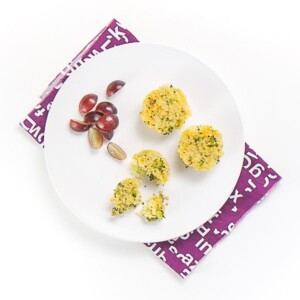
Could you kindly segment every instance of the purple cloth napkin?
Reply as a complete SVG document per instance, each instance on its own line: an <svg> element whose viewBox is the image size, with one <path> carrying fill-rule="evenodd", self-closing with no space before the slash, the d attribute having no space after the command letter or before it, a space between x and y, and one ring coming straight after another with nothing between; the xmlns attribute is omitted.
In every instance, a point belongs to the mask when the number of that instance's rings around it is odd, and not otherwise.
<svg viewBox="0 0 300 300"><path fill-rule="evenodd" d="M184 279L193 270L200 260L210 252L215 244L230 233L238 222L255 204L259 203L270 190L281 178L275 171L246 144L243 167L237 183L231 195L223 206L211 219L194 230L180 237L168 241L156 243L150 243L144 244L164 262L169 266ZM117 20L112 20L99 34L90 41L86 47L82 49L78 55L64 68L50 84L40 98L39 104L34 108L20 124L22 128L30 134L43 147L45 126L52 101L54 100L58 91L71 74L77 70L80 66L97 55L101 52L113 47L127 43L139 42L135 36L121 24Z"/></svg>

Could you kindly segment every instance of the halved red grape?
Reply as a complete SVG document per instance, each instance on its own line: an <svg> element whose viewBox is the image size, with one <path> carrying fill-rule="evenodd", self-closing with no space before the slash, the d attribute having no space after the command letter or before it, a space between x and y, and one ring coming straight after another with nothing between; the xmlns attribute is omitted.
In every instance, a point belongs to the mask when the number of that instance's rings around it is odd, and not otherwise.
<svg viewBox="0 0 300 300"><path fill-rule="evenodd" d="M83 132L88 130L91 126L92 125L81 121L71 119L69 122L69 125L72 130L78 132Z"/></svg>
<svg viewBox="0 0 300 300"><path fill-rule="evenodd" d="M105 139L110 140L111 140L114 134L114 133L113 129L112 131L101 131L102 134Z"/></svg>
<svg viewBox="0 0 300 300"><path fill-rule="evenodd" d="M98 96L94 94L86 94L81 100L79 104L79 112L84 115L85 114L92 110L96 104L98 100Z"/></svg>
<svg viewBox="0 0 300 300"><path fill-rule="evenodd" d="M99 112L95 111L91 111L87 113L84 117L84 122L90 124L95 124L98 120L103 114Z"/></svg>
<svg viewBox="0 0 300 300"><path fill-rule="evenodd" d="M116 144L112 142L111 142L107 145L107 149L110 155L115 158L119 160L123 160L127 158L127 154L125 152L121 147Z"/></svg>
<svg viewBox="0 0 300 300"><path fill-rule="evenodd" d="M111 131L118 127L119 123L119 121L118 117L114 114L113 114L107 113L109 114L105 114L99 118L96 124L96 125L100 130L105 131Z"/></svg>
<svg viewBox="0 0 300 300"><path fill-rule="evenodd" d="M88 138L90 145L92 149L97 149L101 148L101 147L103 143L103 137L99 129L95 127L90 127L88 133Z"/></svg>
<svg viewBox="0 0 300 300"><path fill-rule="evenodd" d="M113 114L117 114L117 108L110 102L101 102L96 106L95 110L100 113L103 114L109 113Z"/></svg>
<svg viewBox="0 0 300 300"><path fill-rule="evenodd" d="M112 82L108 85L106 92L107 97L110 97L120 90L125 84L125 82L121 80L116 80Z"/></svg>

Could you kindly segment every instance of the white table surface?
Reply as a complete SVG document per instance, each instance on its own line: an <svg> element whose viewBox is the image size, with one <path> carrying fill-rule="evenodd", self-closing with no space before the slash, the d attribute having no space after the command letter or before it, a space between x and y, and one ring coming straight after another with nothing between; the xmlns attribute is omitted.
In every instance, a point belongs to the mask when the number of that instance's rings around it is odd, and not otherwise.
<svg viewBox="0 0 300 300"><path fill-rule="evenodd" d="M236 0L218 1L98 1L44 1L29 0L3 2L0 10L1 66L1 92L0 205L0 300L67 299L231 299L300 299L300 246L299 148L300 114L300 34L299 1ZM195 55L219 74L231 91L240 109L247 142L285 178L265 200L248 215L199 265L190 276L183 280L159 260L141 244L113 240L91 231L74 218L59 199L50 183L45 166L42 149L17 125L35 104L39 95L50 81L81 48L114 16L133 32L141 41L174 46Z"/></svg>

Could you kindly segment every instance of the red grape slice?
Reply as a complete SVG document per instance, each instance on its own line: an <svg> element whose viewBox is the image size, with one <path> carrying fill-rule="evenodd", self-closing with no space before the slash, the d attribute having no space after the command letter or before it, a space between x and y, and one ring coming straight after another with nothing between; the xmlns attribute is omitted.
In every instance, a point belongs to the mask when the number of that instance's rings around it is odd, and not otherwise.
<svg viewBox="0 0 300 300"><path fill-rule="evenodd" d="M94 94L86 94L81 100L79 104L79 112L84 115L93 109L96 104L98 100L98 96Z"/></svg>
<svg viewBox="0 0 300 300"><path fill-rule="evenodd" d="M113 114L107 113L109 114L105 114L99 118L96 124L96 125L100 130L105 131L111 131L118 127L119 123L119 121L118 117L114 114Z"/></svg>
<svg viewBox="0 0 300 300"><path fill-rule="evenodd" d="M112 131L101 131L102 134L105 139L110 140L111 140L114 134L114 133L113 129Z"/></svg>
<svg viewBox="0 0 300 300"><path fill-rule="evenodd" d="M117 108L110 102L101 102L96 106L95 110L100 113L103 114L109 113L113 114L117 114Z"/></svg>
<svg viewBox="0 0 300 300"><path fill-rule="evenodd" d="M91 126L90 124L80 121L71 119L69 122L69 125L72 130L78 132L83 132L88 130Z"/></svg>
<svg viewBox="0 0 300 300"><path fill-rule="evenodd" d="M111 97L112 96L120 90L125 84L125 82L121 80L116 80L112 82L108 85L106 92L107 97Z"/></svg>
<svg viewBox="0 0 300 300"><path fill-rule="evenodd" d="M103 114L99 113L101 112L93 111L91 111L87 113L84 117L84 122L90 124L95 124L98 120Z"/></svg>
<svg viewBox="0 0 300 300"><path fill-rule="evenodd" d="M98 128L90 127L88 133L88 137L89 143L92 149L97 149L101 148L101 147L103 143L103 137L99 129Z"/></svg>
<svg viewBox="0 0 300 300"><path fill-rule="evenodd" d="M110 155L115 158L119 160L123 160L127 158L127 154L125 152L121 147L116 144L112 142L111 142L107 145L107 149Z"/></svg>

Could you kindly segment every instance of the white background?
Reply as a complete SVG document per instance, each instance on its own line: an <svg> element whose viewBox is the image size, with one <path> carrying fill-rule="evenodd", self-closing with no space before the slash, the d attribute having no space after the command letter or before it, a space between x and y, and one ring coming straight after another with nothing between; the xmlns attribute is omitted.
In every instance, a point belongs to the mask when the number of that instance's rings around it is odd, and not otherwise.
<svg viewBox="0 0 300 300"><path fill-rule="evenodd" d="M43 299L164 299L257 299L300 299L300 258L299 178L300 84L300 7L297 1L238 0L216 1L88 1L39 1L29 0L2 2L0 14L1 102L0 135L0 300ZM18 127L18 123L35 104L39 95L50 81L81 48L114 16L118 19L142 41L173 46L195 55L217 72L230 89L238 104L242 116L247 142L285 178L265 200L240 223L229 237L222 241L199 265L184 281L161 262L141 244L121 242L98 234L85 227L70 214L59 199L49 181L41 148Z"/></svg>

